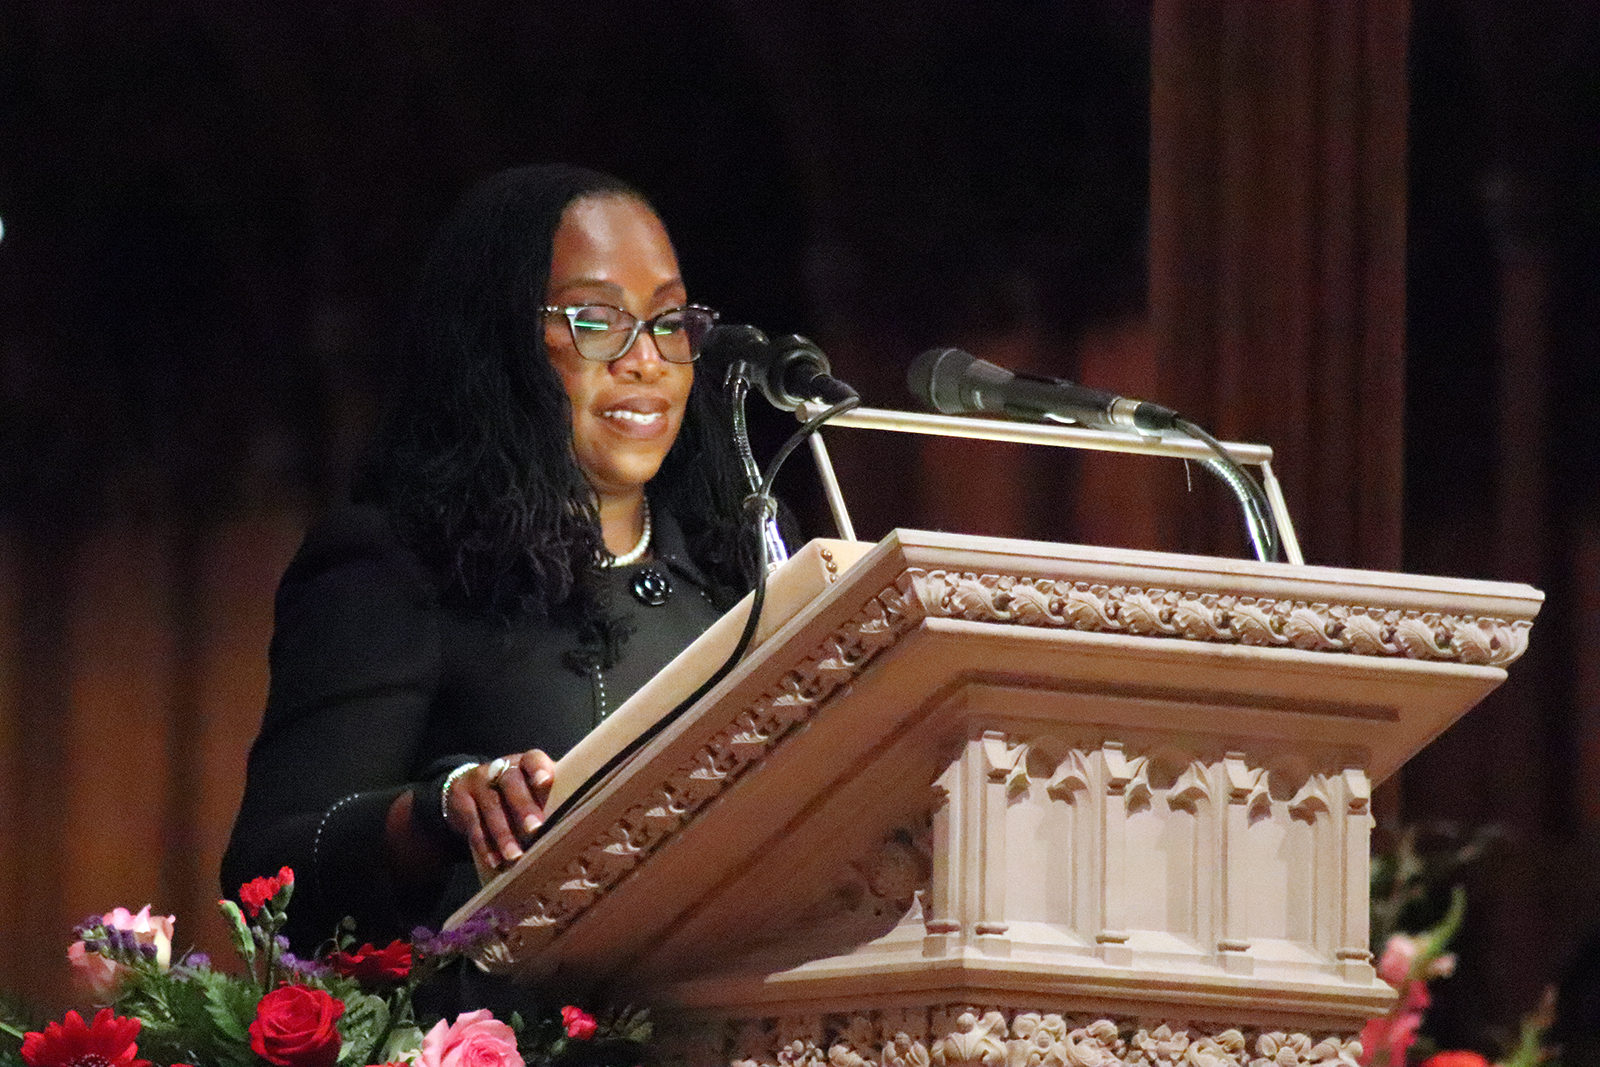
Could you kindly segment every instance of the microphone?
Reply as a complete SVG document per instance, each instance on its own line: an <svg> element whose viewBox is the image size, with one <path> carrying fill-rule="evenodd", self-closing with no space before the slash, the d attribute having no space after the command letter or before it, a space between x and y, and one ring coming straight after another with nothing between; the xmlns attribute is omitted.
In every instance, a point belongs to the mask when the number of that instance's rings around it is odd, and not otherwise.
<svg viewBox="0 0 1600 1067"><path fill-rule="evenodd" d="M857 392L846 383L832 376L829 361L817 345L800 335L788 335L772 341L765 368L758 382L767 400L780 410L794 411L807 401L818 401L830 407L849 400L860 400Z"/></svg>
<svg viewBox="0 0 1600 1067"><path fill-rule="evenodd" d="M1174 427L1181 416L1167 408L1059 379L1014 373L953 347L925 351L912 362L907 375L908 388L921 402L944 414L995 412L1036 421L1070 421L1093 429L1156 432Z"/></svg>
<svg viewBox="0 0 1600 1067"><path fill-rule="evenodd" d="M725 374L740 374L748 384L758 389L775 408L792 412L808 401L819 401L829 406L860 397L852 387L832 376L829 361L817 345L800 335L789 335L770 340L760 329L749 325L717 325L710 331L701 347L701 359L713 367L726 367Z"/></svg>
<svg viewBox="0 0 1600 1067"><path fill-rule="evenodd" d="M718 324L712 327L702 342L699 357L702 366L726 375L739 374L748 381L752 375L752 368L764 366L767 359L770 342L762 331L751 325Z"/></svg>

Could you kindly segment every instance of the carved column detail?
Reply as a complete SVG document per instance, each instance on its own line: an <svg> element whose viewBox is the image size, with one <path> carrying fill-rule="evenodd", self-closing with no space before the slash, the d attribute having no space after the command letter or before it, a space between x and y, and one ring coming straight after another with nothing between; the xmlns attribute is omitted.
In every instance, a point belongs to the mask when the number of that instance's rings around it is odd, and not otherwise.
<svg viewBox="0 0 1600 1067"><path fill-rule="evenodd" d="M1008 800L1026 774L1017 766L1027 753L998 731L985 731L969 740L935 785L942 802L933 811L934 858L929 910L925 922L928 952L937 955L952 954L968 944L987 952L1005 954L1006 872L1005 857Z"/></svg>
<svg viewBox="0 0 1600 1067"><path fill-rule="evenodd" d="M1369 980L1375 973L1369 948L1370 934L1370 894L1367 886L1357 886L1351 880L1338 885L1340 895L1336 905L1340 927L1335 955L1340 961L1341 977L1350 982ZM1350 768L1342 771L1331 790L1344 815L1336 823L1343 837L1339 842L1344 870L1357 870L1368 862L1373 816L1371 810L1372 786L1364 770Z"/></svg>
<svg viewBox="0 0 1600 1067"><path fill-rule="evenodd" d="M1126 847L1127 791L1130 784L1145 768L1144 757L1128 758L1120 741L1105 741L1098 754L1102 775L1102 815L1100 845L1101 871L1099 928L1095 935L1101 958L1109 963L1127 965L1133 960L1128 944L1128 907L1126 897L1128 882Z"/></svg>
<svg viewBox="0 0 1600 1067"><path fill-rule="evenodd" d="M935 803L931 812L930 839L932 846L932 872L925 902L925 954L940 955L962 928L965 901L961 857L964 852L964 835L961 816L966 792L961 783L962 760L958 759L950 764L934 785Z"/></svg>
<svg viewBox="0 0 1600 1067"><path fill-rule="evenodd" d="M982 782L980 787L981 809L977 813L983 858L977 912L974 917L973 934L986 952L1003 953L1006 947L1006 888L1008 872L1006 862L1009 801L1017 790L1018 775L1016 763L1025 762L1021 775L1025 775L1026 748L1009 742L1005 734L998 730L983 731L981 746L984 757Z"/></svg>
<svg viewBox="0 0 1600 1067"><path fill-rule="evenodd" d="M1241 874L1243 852L1251 821L1265 803L1271 808L1266 789L1264 769L1248 765L1243 752L1229 752L1221 763L1227 790L1227 800L1223 842L1223 861L1219 869L1222 880L1223 914L1217 948L1226 970L1236 973L1250 973L1253 968L1248 952L1250 945L1250 901L1253 888Z"/></svg>

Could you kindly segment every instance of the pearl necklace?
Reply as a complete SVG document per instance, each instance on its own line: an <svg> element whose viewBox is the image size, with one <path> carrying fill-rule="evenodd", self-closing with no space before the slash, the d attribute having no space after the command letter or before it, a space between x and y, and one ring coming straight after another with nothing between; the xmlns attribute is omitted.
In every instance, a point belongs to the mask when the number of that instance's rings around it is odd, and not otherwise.
<svg viewBox="0 0 1600 1067"><path fill-rule="evenodd" d="M610 568L629 566L641 560L649 549L652 533L651 511L647 498L643 502L643 526L641 535L637 543L626 553L611 558L603 565Z"/></svg>

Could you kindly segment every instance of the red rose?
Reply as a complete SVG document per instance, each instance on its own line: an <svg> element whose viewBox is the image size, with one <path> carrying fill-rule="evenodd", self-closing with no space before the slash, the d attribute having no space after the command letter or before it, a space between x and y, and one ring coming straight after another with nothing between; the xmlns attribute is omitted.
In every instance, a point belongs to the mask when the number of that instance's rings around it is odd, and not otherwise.
<svg viewBox="0 0 1600 1067"><path fill-rule="evenodd" d="M354 953L337 951L329 955L327 962L340 974L360 981L381 982L392 982L406 979L412 964L412 947L409 942L397 940L381 950L377 949L370 943L365 943Z"/></svg>
<svg viewBox="0 0 1600 1067"><path fill-rule="evenodd" d="M562 1008L561 1013L567 1036L575 1040L588 1040L594 1036L597 1026L595 1018L578 1007L569 1005Z"/></svg>
<svg viewBox="0 0 1600 1067"><path fill-rule="evenodd" d="M339 1053L342 1039L336 1025L345 1010L344 1004L326 992L299 985L285 985L266 994L258 1001L256 1018L249 1026L252 1049L260 1056L279 1067L331 1067Z"/></svg>
<svg viewBox="0 0 1600 1067"><path fill-rule="evenodd" d="M286 866L281 868L277 876L265 876L255 878L241 886L240 899L250 917L254 918L265 904L272 900L285 886L292 886L294 881L293 870Z"/></svg>

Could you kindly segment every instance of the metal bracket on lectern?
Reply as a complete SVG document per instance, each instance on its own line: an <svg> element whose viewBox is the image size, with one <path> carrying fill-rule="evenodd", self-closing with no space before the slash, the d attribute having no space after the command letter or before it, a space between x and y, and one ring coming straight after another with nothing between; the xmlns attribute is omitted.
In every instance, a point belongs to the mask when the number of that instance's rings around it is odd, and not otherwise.
<svg viewBox="0 0 1600 1067"><path fill-rule="evenodd" d="M1101 431L1075 426L1042 424L858 407L830 418L828 426L887 431L1173 457L1202 461L1214 458L1214 452L1202 442L1178 433L1144 434ZM1222 446L1239 464L1258 467L1287 563L1299 564L1304 562L1280 485L1271 469L1272 448L1261 444L1222 442ZM839 535L848 541L856 538L831 460L819 432L810 436L810 445ZM824 405L808 402L795 412L802 423L827 409Z"/></svg>

